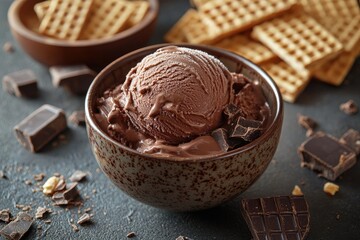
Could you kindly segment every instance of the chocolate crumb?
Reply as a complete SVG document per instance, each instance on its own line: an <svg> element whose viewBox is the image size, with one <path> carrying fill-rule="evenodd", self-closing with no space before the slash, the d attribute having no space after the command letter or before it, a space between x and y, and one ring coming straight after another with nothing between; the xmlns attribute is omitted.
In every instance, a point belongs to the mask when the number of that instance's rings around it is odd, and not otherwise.
<svg viewBox="0 0 360 240"><path fill-rule="evenodd" d="M30 180L25 180L25 184L28 185L32 185L32 181Z"/></svg>
<svg viewBox="0 0 360 240"><path fill-rule="evenodd" d="M316 128L317 124L313 119L307 116L300 114L298 114L298 124L303 127L307 130L306 135L308 137L312 136L314 133L314 129Z"/></svg>
<svg viewBox="0 0 360 240"><path fill-rule="evenodd" d="M49 224L52 222L49 218L48 220L45 220L44 223Z"/></svg>
<svg viewBox="0 0 360 240"><path fill-rule="evenodd" d="M7 53L13 53L15 49L14 48L12 44L13 43L7 42L5 42L3 46L3 51Z"/></svg>
<svg viewBox="0 0 360 240"><path fill-rule="evenodd" d="M192 240L192 239L184 236L180 236L175 239L177 240Z"/></svg>
<svg viewBox="0 0 360 240"><path fill-rule="evenodd" d="M85 111L81 110L82 111L75 111L69 116L68 120L75 125L80 126L85 126Z"/></svg>
<svg viewBox="0 0 360 240"><path fill-rule="evenodd" d="M78 219L77 223L81 225L82 224L90 221L91 219L91 218L90 214L86 213L84 214Z"/></svg>
<svg viewBox="0 0 360 240"><path fill-rule="evenodd" d="M83 210L85 211L83 212L87 213L91 211L93 209L89 208L87 208Z"/></svg>
<svg viewBox="0 0 360 240"><path fill-rule="evenodd" d="M126 238L131 238L136 236L135 232L129 232L126 236L128 237Z"/></svg>
<svg viewBox="0 0 360 240"><path fill-rule="evenodd" d="M42 219L45 215L46 213L50 213L52 212L51 209L50 209L43 207L38 207L36 212L35 217L37 219Z"/></svg>
<svg viewBox="0 0 360 240"><path fill-rule="evenodd" d="M345 113L345 114L352 115L356 114L358 111L358 107L354 101L352 100L348 100L348 101L340 105L339 109Z"/></svg>
<svg viewBox="0 0 360 240"><path fill-rule="evenodd" d="M24 234L28 231L31 226L33 222L33 218L28 214L23 212L19 212L15 220L6 225L4 228L0 230L0 235L4 236L7 239L17 240L21 239Z"/></svg>
<svg viewBox="0 0 360 240"><path fill-rule="evenodd" d="M41 173L33 175L35 181L42 181L44 179L45 175L44 173Z"/></svg>
<svg viewBox="0 0 360 240"><path fill-rule="evenodd" d="M336 220L340 220L340 214L337 214L336 216Z"/></svg>
<svg viewBox="0 0 360 240"><path fill-rule="evenodd" d="M96 188L95 190L94 188L92 191L93 194L96 194L97 192Z"/></svg>
<svg viewBox="0 0 360 240"><path fill-rule="evenodd" d="M0 180L1 178L6 179L7 178L4 172L5 171L0 170Z"/></svg>
<svg viewBox="0 0 360 240"><path fill-rule="evenodd" d="M86 178L87 174L88 173L78 170L76 170L69 179L73 182L79 182Z"/></svg>
<svg viewBox="0 0 360 240"><path fill-rule="evenodd" d="M71 226L74 232L80 231L79 230L78 226L73 223L70 223Z"/></svg>
<svg viewBox="0 0 360 240"><path fill-rule="evenodd" d="M1 210L0 211L0 221L6 222L6 223L10 222L10 220L11 214L9 209L3 209Z"/></svg>
<svg viewBox="0 0 360 240"><path fill-rule="evenodd" d="M28 205L16 204L15 207L22 210L23 211L27 211L31 210L31 206Z"/></svg>

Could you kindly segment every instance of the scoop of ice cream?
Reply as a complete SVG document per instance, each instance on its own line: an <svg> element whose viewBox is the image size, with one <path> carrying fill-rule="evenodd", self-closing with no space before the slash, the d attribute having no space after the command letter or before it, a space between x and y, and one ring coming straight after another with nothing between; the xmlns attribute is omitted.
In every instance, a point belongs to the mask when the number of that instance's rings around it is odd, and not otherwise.
<svg viewBox="0 0 360 240"><path fill-rule="evenodd" d="M173 46L169 46L158 50L154 53L147 56L129 72L122 87L122 93L121 102L123 103L125 111L134 127L144 134L154 138L162 140L170 144L178 144L207 133L220 125L222 117L222 111L229 102L232 77L226 67L217 59L202 51Z"/></svg>

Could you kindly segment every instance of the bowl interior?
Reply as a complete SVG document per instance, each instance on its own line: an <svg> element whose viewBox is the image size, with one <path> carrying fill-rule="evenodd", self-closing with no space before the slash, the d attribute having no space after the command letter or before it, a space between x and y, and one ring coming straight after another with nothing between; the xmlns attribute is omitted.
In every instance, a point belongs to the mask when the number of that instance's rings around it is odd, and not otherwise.
<svg viewBox="0 0 360 240"><path fill-rule="evenodd" d="M146 15L141 22L132 27L118 33L108 38L89 40L66 41L48 37L43 35L38 32L40 22L34 10L34 5L45 0L17 0L17 2L14 2L12 7L10 11L11 16L14 20L15 26L17 30L23 32L27 37L31 38L35 38L39 41L43 41L47 44L64 45L76 45L91 45L104 43L114 41L123 38L143 29L150 22L157 17L158 7L158 0L148 0L150 4L149 10Z"/></svg>
<svg viewBox="0 0 360 240"><path fill-rule="evenodd" d="M243 148L247 148L251 145L256 145L264 136L274 126L276 121L281 117L282 111L282 101L280 93L275 83L263 70L253 63L242 57L228 51L212 47L198 45L180 44L175 45L202 50L216 57L232 72L242 73L243 74L250 79L259 81L264 95L269 105L271 114L269 118L267 130L259 138L248 144L240 148L227 152L230 153L235 151L237 152ZM102 131L95 119L93 115L97 113L96 104L96 100L101 97L104 91L124 82L127 74L130 70L133 67L145 57L145 56L154 52L159 48L169 45L170 44L161 44L143 48L130 53L116 60L99 73L88 90L86 102L86 107L89 123L102 133L102 135L108 138L107 134Z"/></svg>

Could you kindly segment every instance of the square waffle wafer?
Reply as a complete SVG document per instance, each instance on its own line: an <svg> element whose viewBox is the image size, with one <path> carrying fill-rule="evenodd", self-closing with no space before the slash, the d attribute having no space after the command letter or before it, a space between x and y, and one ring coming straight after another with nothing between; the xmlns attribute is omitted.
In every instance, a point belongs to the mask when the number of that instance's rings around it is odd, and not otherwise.
<svg viewBox="0 0 360 240"><path fill-rule="evenodd" d="M252 39L246 35L236 35L225 39L216 44L215 46L229 50L234 52L247 58L256 64L260 64L270 60L273 60L278 57L270 50L262 44Z"/></svg>
<svg viewBox="0 0 360 240"><path fill-rule="evenodd" d="M207 25L204 21L204 17L198 12L194 10L189 10L190 12L188 15L187 23L183 27L183 31L186 38L189 43L198 44L209 44L214 42L219 30L216 25L212 24L211 26L209 22Z"/></svg>
<svg viewBox="0 0 360 240"><path fill-rule="evenodd" d="M183 30L185 26L192 22L195 14L196 16L197 14L196 10L190 9L176 22L176 23L166 34L164 38L166 42L175 43L184 43L188 42L188 41Z"/></svg>
<svg viewBox="0 0 360 240"><path fill-rule="evenodd" d="M48 10L40 23L39 32L43 34L58 38L58 39L75 40L79 38L81 30L85 22L91 7L93 3L93 0L52 0Z"/></svg>
<svg viewBox="0 0 360 240"><path fill-rule="evenodd" d="M356 54L353 52L343 52L341 55L336 58L331 60L323 65L314 72L314 75L317 79L332 85L339 86L344 80L347 74L351 68L356 59Z"/></svg>
<svg viewBox="0 0 360 240"><path fill-rule="evenodd" d="M213 1L211 0L190 0L190 4L193 6L197 7L198 8L202 5L208 2Z"/></svg>
<svg viewBox="0 0 360 240"><path fill-rule="evenodd" d="M43 1L45 2L40 2L34 5L34 10L39 20L41 20L45 15L48 10L50 5L50 1Z"/></svg>
<svg viewBox="0 0 360 240"><path fill-rule="evenodd" d="M345 50L348 51L352 51L355 47L360 38L360 12L359 15L355 16L352 18L343 18L339 19L334 22L330 20L327 22L324 21L323 26L334 36L343 44Z"/></svg>
<svg viewBox="0 0 360 240"><path fill-rule="evenodd" d="M126 27L126 24L131 14L134 10L135 6L125 1L113 0L94 0L94 5L91 11L90 16L81 34L81 39L97 39L107 37L114 35Z"/></svg>
<svg viewBox="0 0 360 240"><path fill-rule="evenodd" d="M150 6L149 2L145 1L128 1L128 5L129 4L135 5L133 7L133 11L130 15L128 22L129 26L133 26L140 22L143 19L147 12Z"/></svg>
<svg viewBox="0 0 360 240"><path fill-rule="evenodd" d="M278 59L278 60L266 63L261 65L261 66L272 78L276 83L279 88L284 100L288 102L295 102L300 93L305 89L309 82L311 77L309 71L298 71L294 69L282 60Z"/></svg>
<svg viewBox="0 0 360 240"><path fill-rule="evenodd" d="M300 0L300 2L306 12L314 18L321 23L325 23L332 19L336 21L339 19L348 18L352 18L356 16L360 15L360 9L357 0Z"/></svg>
<svg viewBox="0 0 360 240"><path fill-rule="evenodd" d="M260 41L274 52L283 60L295 69L302 71L306 69L311 71L332 58L336 57L341 52L343 48L342 44L323 27L312 18L303 12L301 11L294 11L257 26L253 28L252 36L256 39Z"/></svg>
<svg viewBox="0 0 360 240"><path fill-rule="evenodd" d="M214 0L200 6L199 11L203 14L205 22L211 27L214 25L220 30L218 34L218 39L224 38L231 35L248 29L264 21L275 17L282 13L287 11L291 8L296 5L296 1L292 0L285 0L281 1L277 0L244 0L240 1L228 0Z"/></svg>

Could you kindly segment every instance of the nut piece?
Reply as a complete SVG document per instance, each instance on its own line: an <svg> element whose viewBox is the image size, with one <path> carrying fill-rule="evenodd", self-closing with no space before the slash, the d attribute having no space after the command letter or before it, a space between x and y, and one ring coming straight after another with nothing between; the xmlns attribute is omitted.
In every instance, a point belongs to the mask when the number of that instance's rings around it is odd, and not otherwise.
<svg viewBox="0 0 360 240"><path fill-rule="evenodd" d="M292 190L292 195L297 196L303 196L304 195L301 189L298 185L295 185L293 191Z"/></svg>
<svg viewBox="0 0 360 240"><path fill-rule="evenodd" d="M51 177L47 180L43 186L43 193L47 195L52 195L54 193L55 189L57 186L60 180L60 178L58 177L53 176Z"/></svg>
<svg viewBox="0 0 360 240"><path fill-rule="evenodd" d="M324 189L323 187L324 192L325 192L333 196L334 194L335 196L335 193L339 191L340 187L337 185L333 183L329 182L328 182L324 184Z"/></svg>

